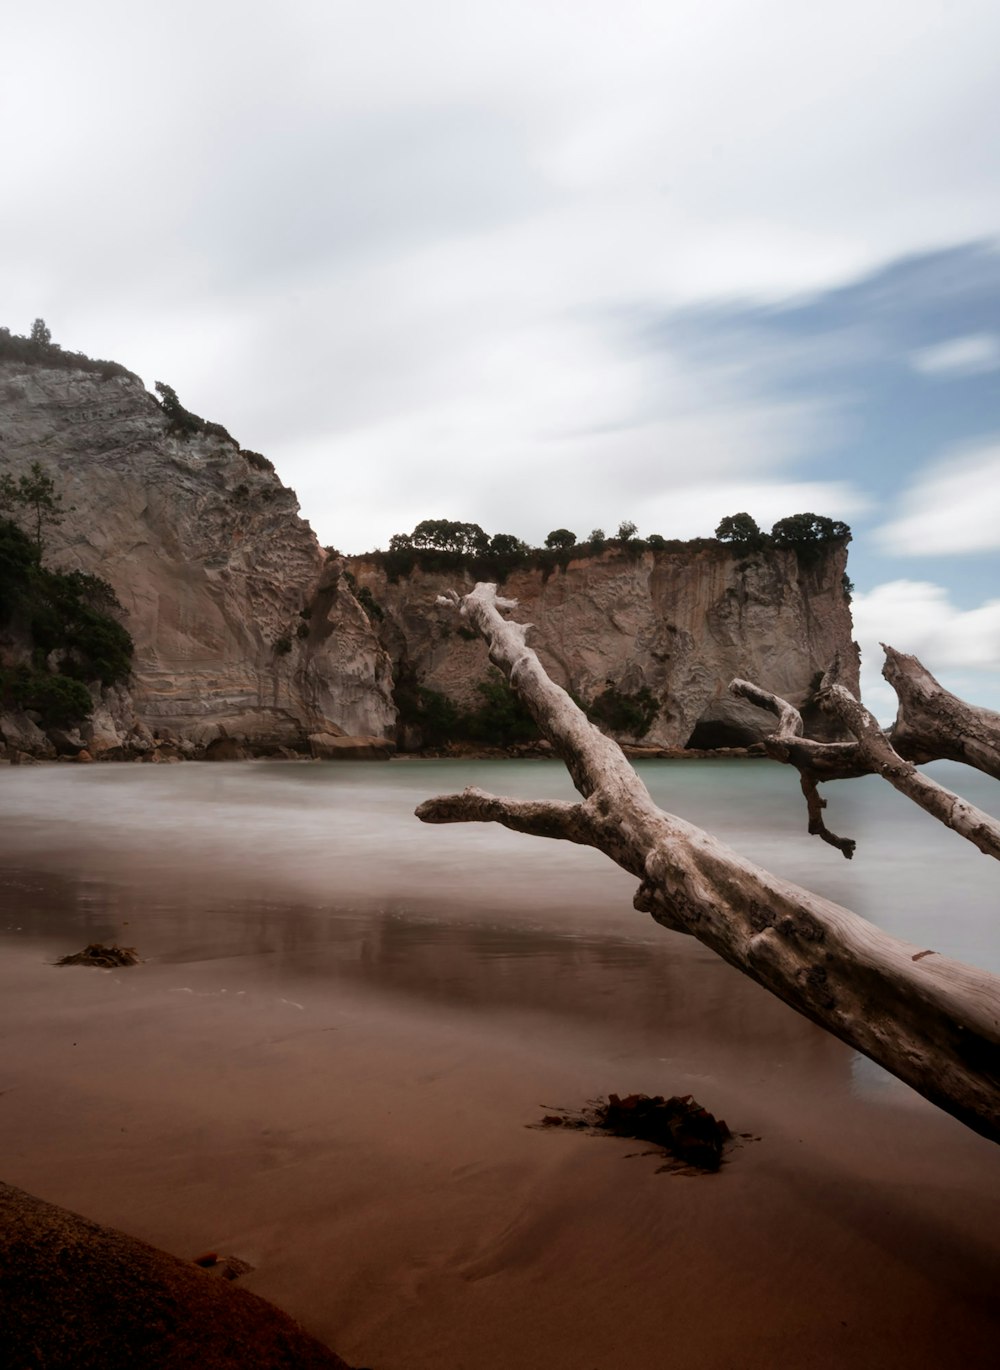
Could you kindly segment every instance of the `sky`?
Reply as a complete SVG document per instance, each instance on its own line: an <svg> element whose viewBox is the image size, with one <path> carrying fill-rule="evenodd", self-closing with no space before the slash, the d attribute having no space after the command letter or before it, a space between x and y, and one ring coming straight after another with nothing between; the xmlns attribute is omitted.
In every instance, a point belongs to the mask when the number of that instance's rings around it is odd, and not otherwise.
<svg viewBox="0 0 1000 1370"><path fill-rule="evenodd" d="M884 717L894 698L879 677L879 640L918 655L951 689L1000 710L1000 8L994 0L848 0L822 7L795 0L490 0L291 0L269 3L34 0L5 14L0 55L0 323L25 334L40 315L63 347L118 360L273 460L324 544L363 553L428 517L467 520L538 543L555 527L612 532L623 518L667 537L710 536L721 516L747 510L763 525L808 510L850 522L855 628L863 649L865 699Z"/></svg>

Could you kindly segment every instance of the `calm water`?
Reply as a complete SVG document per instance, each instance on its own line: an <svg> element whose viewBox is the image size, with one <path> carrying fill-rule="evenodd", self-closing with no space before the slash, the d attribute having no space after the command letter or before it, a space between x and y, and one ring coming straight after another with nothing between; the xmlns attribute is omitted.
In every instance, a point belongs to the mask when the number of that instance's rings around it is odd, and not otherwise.
<svg viewBox="0 0 1000 1370"><path fill-rule="evenodd" d="M412 816L420 799L473 784L511 795L572 798L568 777L556 762L412 762L370 765L273 763L37 767L0 770L0 944L36 948L46 960L96 939L134 944L149 963L216 969L223 983L274 983L276 993L377 995L412 1009L534 1024L542 1036L618 1059L682 1061L689 1072L788 1070L814 1081L831 1073L872 1086L879 1077L849 1053L686 937L666 933L630 907L635 882L597 853L484 825L424 826ZM832 898L910 941L1000 972L1000 865L981 856L875 778L827 786L830 826L860 840L853 863L808 835L795 773L770 763L722 762L641 762L639 769L660 805L707 828L754 861ZM929 772L989 811L1000 810L1000 788L962 768L941 762Z"/></svg>

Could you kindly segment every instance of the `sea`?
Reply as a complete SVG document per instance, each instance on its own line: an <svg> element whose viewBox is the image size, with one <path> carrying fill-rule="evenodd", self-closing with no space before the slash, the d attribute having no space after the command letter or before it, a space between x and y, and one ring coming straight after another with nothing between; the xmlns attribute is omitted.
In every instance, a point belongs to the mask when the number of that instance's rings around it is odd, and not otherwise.
<svg viewBox="0 0 1000 1370"><path fill-rule="evenodd" d="M784 1070L808 1087L868 1091L905 1090L846 1047L817 1048L824 1035L687 936L665 931L631 906L636 881L597 852L484 824L425 826L413 814L422 799L475 785L506 796L571 799L574 791L556 760L398 760L387 763L54 764L0 770L0 946L31 951L48 962L95 941L133 946L146 964L209 968L234 985L269 985L295 1003L308 994L374 994L388 1005L447 1011L479 1027L514 1016L545 1041L623 1061L657 1093L675 1063L696 1079L749 1071L762 1078ZM747 858L854 911L896 937L1000 973L1000 868L874 776L827 785L829 827L859 842L853 861L808 834L795 771L764 760L642 760L636 767L659 806L705 828ZM1000 790L991 780L952 763L935 763L927 773L988 811L1000 814Z"/></svg>

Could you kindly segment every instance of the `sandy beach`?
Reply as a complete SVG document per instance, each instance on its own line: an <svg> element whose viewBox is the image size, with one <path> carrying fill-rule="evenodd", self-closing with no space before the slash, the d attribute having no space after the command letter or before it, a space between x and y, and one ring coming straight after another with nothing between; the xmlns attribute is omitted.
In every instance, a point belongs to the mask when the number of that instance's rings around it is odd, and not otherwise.
<svg viewBox="0 0 1000 1370"><path fill-rule="evenodd" d="M211 1249L235 1254L256 1267L241 1283L282 1307L351 1362L384 1369L495 1370L522 1365L632 1367L682 1361L701 1367L994 1365L1000 1318L997 1294L1000 1168L995 1148L918 1102L852 1110L779 1085L714 1088L704 1102L759 1139L740 1142L717 1177L658 1173L659 1159L634 1142L530 1129L547 1105L572 1105L609 1088L649 1087L613 1062L533 1045L542 1024L514 1016L503 1033L478 1033L444 1013L394 1015L362 995L289 1001L268 984L240 992L239 966L142 967L120 972L53 969L29 955L8 955L2 971L3 1173L9 1182L185 1257ZM706 1093L694 1079L675 1077L674 1088Z"/></svg>
<svg viewBox="0 0 1000 1370"><path fill-rule="evenodd" d="M234 1255L255 1267L239 1283L277 1304L351 1363L381 1370L501 1370L542 1364L556 1370L629 1370L678 1363L704 1370L738 1367L992 1367L1000 1341L1000 1151L887 1079L686 939L567 941L553 926L518 933L470 923L458 905L421 929L395 914L326 942L320 913L250 904L241 943L229 944L218 911L184 909L170 930L153 909L165 890L99 884L94 830L87 829L89 873L82 883L8 867L0 984L0 1173L7 1182L188 1259L208 1250ZM575 1106L612 1090L692 1094L741 1134L718 1175L660 1173L660 1158L633 1141L530 1127L550 1108ZM83 944L84 925L151 953L141 965L116 971L53 967L55 955ZM59 908L74 902L74 922L59 926ZM34 910L41 922L18 924L17 909ZM175 868L178 891L193 873Z"/></svg>

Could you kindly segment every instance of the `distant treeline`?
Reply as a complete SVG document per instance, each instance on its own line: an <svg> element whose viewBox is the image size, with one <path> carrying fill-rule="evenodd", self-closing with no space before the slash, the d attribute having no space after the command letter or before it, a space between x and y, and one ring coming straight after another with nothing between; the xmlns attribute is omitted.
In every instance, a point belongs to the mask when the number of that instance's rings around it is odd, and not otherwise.
<svg viewBox="0 0 1000 1370"><path fill-rule="evenodd" d="M852 532L846 523L813 513L796 514L776 522L769 533L762 531L750 514L740 513L722 519L713 538L667 539L656 532L640 538L636 523L624 520L611 537L598 527L580 542L572 530L557 527L548 534L543 547L533 547L511 533L487 534L479 524L442 519L430 519L419 522L411 533L393 534L387 551L378 550L370 556L382 566L392 581L408 575L414 568L442 572L466 570L480 579L503 580L516 569L533 566L547 574L557 567L565 567L573 557L596 556L610 548L633 559L645 552L688 552L727 546L735 556L748 556L773 548L792 548L802 560L810 560L831 543L849 542Z"/></svg>

